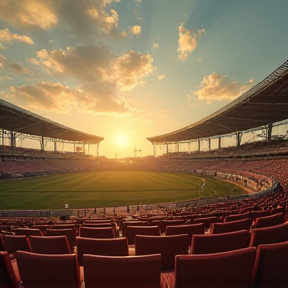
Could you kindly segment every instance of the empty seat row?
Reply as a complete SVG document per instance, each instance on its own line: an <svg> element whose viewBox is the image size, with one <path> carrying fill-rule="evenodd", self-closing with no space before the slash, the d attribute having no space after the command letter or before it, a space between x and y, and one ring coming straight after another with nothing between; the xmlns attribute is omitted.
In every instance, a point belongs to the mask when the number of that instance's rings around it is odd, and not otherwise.
<svg viewBox="0 0 288 288"><path fill-rule="evenodd" d="M61 288L66 287L79 288L84 284L86 288L118 288L122 287L145 288L155 288L216 287L255 287L259 288L272 287L288 287L288 241L279 243L261 245L257 247L249 247L231 251L208 254L185 255L179 254L174 256L175 266L173 271L165 272L161 271L161 254L140 255L132 256L108 256L87 254L83 254L83 272L78 264L75 254L42 254L23 251L17 251L16 255L22 287L26 288L45 287ZM0 270L0 287L17 288L19 283L15 283L15 278L7 252L0 251Z"/></svg>
<svg viewBox="0 0 288 288"><path fill-rule="evenodd" d="M142 254L167 253L172 252L175 246L175 251L188 253L195 254L221 252L255 246L256 247L261 244L266 244L288 241L288 222L273 226L252 229L251 232L244 230L213 234L193 234L190 241L189 234L165 235L144 235L138 234L134 234L135 246L130 246L127 237L109 238L94 238L77 236L75 244L76 252L82 255L85 253L96 254L100 254L110 250L112 253L119 253L112 249L113 245L118 248L117 243L123 247L119 255L138 254ZM14 254L17 250L30 251L40 253L70 253L75 251L71 250L66 235L50 236L30 236L29 238L23 235L3 235L1 239L3 246L3 250L7 250L9 254ZM133 252L133 247L135 247L135 252ZM146 252L138 252L142 250Z"/></svg>

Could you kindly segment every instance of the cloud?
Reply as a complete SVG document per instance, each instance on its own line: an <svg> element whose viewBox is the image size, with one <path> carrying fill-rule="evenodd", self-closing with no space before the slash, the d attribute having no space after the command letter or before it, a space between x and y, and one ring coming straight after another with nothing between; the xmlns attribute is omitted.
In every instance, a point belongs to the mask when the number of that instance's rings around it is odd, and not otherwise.
<svg viewBox="0 0 288 288"><path fill-rule="evenodd" d="M153 47L154 49L158 49L159 48L159 44L157 43L153 43Z"/></svg>
<svg viewBox="0 0 288 288"><path fill-rule="evenodd" d="M9 29L5 28L7 29L0 30L0 41L5 42L10 42L14 40L20 41L31 45L34 44L31 38L27 36L23 35L14 34L9 31Z"/></svg>
<svg viewBox="0 0 288 288"><path fill-rule="evenodd" d="M17 102L21 102L25 104L25 106L36 109L53 111L60 112L67 112L67 107L71 108L74 103L74 91L70 89L66 86L58 83L54 83L47 81L37 82L36 84L26 85L21 86L17 87L13 86L10 89L14 98Z"/></svg>
<svg viewBox="0 0 288 288"><path fill-rule="evenodd" d="M6 57L5 56L0 54L0 68L4 67L4 63L6 62Z"/></svg>
<svg viewBox="0 0 288 288"><path fill-rule="evenodd" d="M130 31L131 34L137 35L141 33L141 26L137 25L136 25L132 27Z"/></svg>
<svg viewBox="0 0 288 288"><path fill-rule="evenodd" d="M183 27L183 25L180 25L179 29L179 34L178 45L179 43L178 50L178 56L180 60L185 61L191 52L196 48L199 38L205 33L205 29L201 29L196 32L198 33L195 33L191 30L189 30Z"/></svg>
<svg viewBox="0 0 288 288"><path fill-rule="evenodd" d="M56 12L53 8L53 3L54 5L59 1L35 0L27 0L23 1L15 0L0 0L0 18L15 27L27 27L36 26L46 30L55 27L57 23L57 17Z"/></svg>
<svg viewBox="0 0 288 288"><path fill-rule="evenodd" d="M84 82L84 85L91 85L95 86L98 82L101 87L100 90L104 87L110 86L118 89L122 91L127 91L141 84L144 78L153 72L153 57L149 54L143 54L132 51L117 58L105 45L93 45L91 46L79 46L74 48L70 47L65 50L57 50L55 49L50 52L43 50L37 52L37 56L40 62L50 71L64 75L72 76L79 84Z"/></svg>
<svg viewBox="0 0 288 288"><path fill-rule="evenodd" d="M60 73L64 75L74 76L73 77L80 82L84 81L87 82L91 82L107 80L111 75L111 66L115 58L115 57L107 47L103 45L99 45L95 46L94 45L88 46L69 47L65 50L61 49L55 49L50 52L44 49L37 52L37 56L39 60L44 66L52 71Z"/></svg>
<svg viewBox="0 0 288 288"><path fill-rule="evenodd" d="M70 89L69 95L73 105L69 106L68 110L74 109L97 114L102 113L127 115L133 112L133 106L125 100L125 92L143 83L143 79L153 71L152 63L153 59L151 55L138 53L132 51L120 57L116 57L105 45L93 45L86 46L70 47L66 49L56 49L49 51L44 49L37 52L37 57L29 60L30 63L38 64L39 68L44 68L51 76L58 77ZM13 93L18 91L18 97L23 96L26 100L34 97L27 98L28 92L25 94L19 92L25 91L36 91L42 95L39 99L50 97L49 102L43 101L43 107L48 103L60 101L57 97L51 97L47 90L48 82L43 91L43 81L38 83L25 86L21 86L20 90L14 87ZM65 96L67 93L67 87L65 85ZM54 105L59 108L59 103ZM17 70L16 64L13 69ZM64 87L59 85L56 87Z"/></svg>
<svg viewBox="0 0 288 288"><path fill-rule="evenodd" d="M28 62L33 64L38 65L40 64L40 62L34 58L30 58L32 59L27 60Z"/></svg>
<svg viewBox="0 0 288 288"><path fill-rule="evenodd" d="M11 62L10 61L9 66L15 73L23 75L29 74L29 73L28 69L27 69L21 65L17 63L13 62Z"/></svg>
<svg viewBox="0 0 288 288"><path fill-rule="evenodd" d="M97 36L95 35L107 34L114 36L121 37L121 33L117 32L117 28L119 19L117 12L112 9L107 12L107 6L114 2L118 2L121 0L104 0L90 1L68 0L27 0L23 1L15 0L0 0L0 18L14 27L21 28L26 30L34 31L33 28L39 28L45 30L50 30L58 27L63 30L68 30L70 35L84 38L88 35Z"/></svg>
<svg viewBox="0 0 288 288"><path fill-rule="evenodd" d="M68 0L62 0L58 6L57 4L57 9L58 15L61 21L65 22L72 34L85 37L89 34L89 35L93 34L93 36L101 34L108 34L112 36L116 36L121 37L121 34L117 30L118 23L119 17L116 11L112 9L107 12L108 9L107 6L114 2L118 2L121 0L104 0L90 1ZM69 9L66 8L69 6Z"/></svg>
<svg viewBox="0 0 288 288"><path fill-rule="evenodd" d="M162 80L167 76L163 74L159 75L158 78L160 80Z"/></svg>
<svg viewBox="0 0 288 288"><path fill-rule="evenodd" d="M152 65L153 61L153 57L149 54L145 54L137 53L134 51L130 51L130 52L122 56L115 61L114 68L116 72L116 78L119 86L121 90L125 91L130 90L138 85L142 84L142 79L152 73L154 69Z"/></svg>
<svg viewBox="0 0 288 288"><path fill-rule="evenodd" d="M192 92L188 97L188 101L192 103L195 99L195 96L200 100L206 101L208 104L214 101L231 100L236 98L244 93L252 87L253 81L249 80L248 84L241 84L226 75L217 73L213 73L203 78L201 84L200 89Z"/></svg>
<svg viewBox="0 0 288 288"><path fill-rule="evenodd" d="M14 98L17 103L23 103L23 106L27 107L30 109L52 111L60 113L69 113L72 111L78 111L99 114L107 114L122 115L129 114L131 109L125 101L120 99L113 99L109 98L99 99L94 95L87 91L82 90L80 86L73 89L69 88L68 86L60 83L53 83L49 81L42 81L34 84L31 84L19 86L14 86L10 87L10 95L7 94L6 97Z"/></svg>

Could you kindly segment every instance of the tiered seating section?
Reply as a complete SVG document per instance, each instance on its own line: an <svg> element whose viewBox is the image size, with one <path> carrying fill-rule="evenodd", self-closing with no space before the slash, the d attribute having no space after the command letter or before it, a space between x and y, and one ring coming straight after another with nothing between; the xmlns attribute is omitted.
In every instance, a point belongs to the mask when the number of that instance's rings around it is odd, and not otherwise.
<svg viewBox="0 0 288 288"><path fill-rule="evenodd" d="M160 158L148 157L144 159L135 159L134 165L110 166L105 163L105 169L132 169L195 172L214 175L218 173L234 173L258 181L260 187L267 185L267 179L274 178L278 180L281 186L269 193L264 193L260 196L236 200L225 199L215 204L177 209L162 209L156 213L136 215L123 215L110 218L78 219L62 221L51 218L0 218L0 288L69 287L114 287L145 287L172 288L195 287L288 287L288 224L287 219L288 163L286 141L277 145L273 143L268 146L247 145L238 150L232 149L204 153L176 154ZM24 177L44 174L102 169L101 165L83 157L48 156L42 158L38 155L21 157L21 150L20 155L5 153L1 156L0 167L0 177L5 178Z"/></svg>
<svg viewBox="0 0 288 288"><path fill-rule="evenodd" d="M0 257L1 269L0 287L83 287L156 287L160 288L195 287L288 287L288 225L286 211L287 192L280 190L254 199L233 201L192 209L182 210L160 215L146 215L127 217L78 219L65 221L51 218L10 218L0 219L1 230L0 239ZM51 231L56 231L52 236Z"/></svg>

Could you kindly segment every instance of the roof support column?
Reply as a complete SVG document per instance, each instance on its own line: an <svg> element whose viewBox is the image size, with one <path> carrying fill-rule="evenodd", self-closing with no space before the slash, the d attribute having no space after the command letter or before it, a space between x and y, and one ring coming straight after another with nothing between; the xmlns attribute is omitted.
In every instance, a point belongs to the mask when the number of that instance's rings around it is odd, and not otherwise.
<svg viewBox="0 0 288 288"><path fill-rule="evenodd" d="M42 134L41 139L41 152L44 152L44 138Z"/></svg>
<svg viewBox="0 0 288 288"><path fill-rule="evenodd" d="M211 138L209 136L208 141L208 149L210 152L211 148Z"/></svg>
<svg viewBox="0 0 288 288"><path fill-rule="evenodd" d="M75 153L76 152L75 141L73 143L73 152Z"/></svg>
<svg viewBox="0 0 288 288"><path fill-rule="evenodd" d="M272 123L269 123L267 127L267 135L266 133L267 137L267 142L271 142L272 135L272 131L273 125Z"/></svg>
<svg viewBox="0 0 288 288"><path fill-rule="evenodd" d="M99 157L99 143L97 143L97 157Z"/></svg>
<svg viewBox="0 0 288 288"><path fill-rule="evenodd" d="M200 140L201 139L198 139L198 151L199 153L201 149Z"/></svg>
<svg viewBox="0 0 288 288"><path fill-rule="evenodd" d="M169 152L169 143L167 141L166 148L166 154L170 153Z"/></svg>
<svg viewBox="0 0 288 288"><path fill-rule="evenodd" d="M44 133L44 126L42 123L41 128L41 138L40 142L41 148L41 152L44 152L44 135L43 137Z"/></svg>
<svg viewBox="0 0 288 288"><path fill-rule="evenodd" d="M180 148L180 144L181 143L177 142L176 152L178 153Z"/></svg>
<svg viewBox="0 0 288 288"><path fill-rule="evenodd" d="M221 149L221 135L218 139L218 149Z"/></svg>
<svg viewBox="0 0 288 288"><path fill-rule="evenodd" d="M4 129L2 127L2 146L4 146Z"/></svg>
<svg viewBox="0 0 288 288"><path fill-rule="evenodd" d="M57 152L57 143L55 137L54 140L54 152Z"/></svg>
<svg viewBox="0 0 288 288"><path fill-rule="evenodd" d="M83 142L83 153L85 156L85 142Z"/></svg>
<svg viewBox="0 0 288 288"><path fill-rule="evenodd" d="M153 143L153 155L155 158L156 154L156 145L154 141Z"/></svg>
<svg viewBox="0 0 288 288"><path fill-rule="evenodd" d="M15 135L13 131L10 131L10 146L12 150L15 146Z"/></svg>
<svg viewBox="0 0 288 288"><path fill-rule="evenodd" d="M242 132L236 132L236 147L239 148L241 144Z"/></svg>

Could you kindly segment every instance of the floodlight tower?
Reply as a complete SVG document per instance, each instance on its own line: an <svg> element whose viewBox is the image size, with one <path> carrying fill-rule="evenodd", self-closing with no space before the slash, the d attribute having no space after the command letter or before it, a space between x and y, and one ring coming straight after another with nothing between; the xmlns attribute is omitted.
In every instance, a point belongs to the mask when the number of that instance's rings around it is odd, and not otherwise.
<svg viewBox="0 0 288 288"><path fill-rule="evenodd" d="M135 157L137 157L137 153L140 153L140 157L142 157L142 150L136 147L134 149Z"/></svg>

